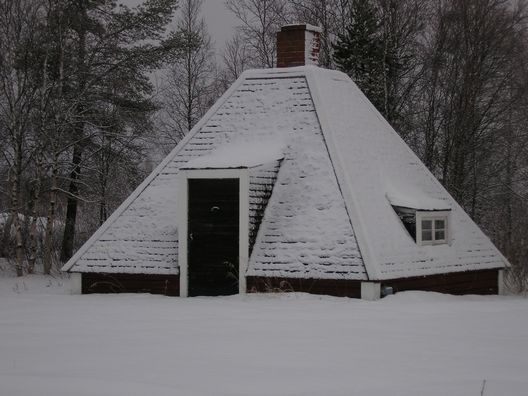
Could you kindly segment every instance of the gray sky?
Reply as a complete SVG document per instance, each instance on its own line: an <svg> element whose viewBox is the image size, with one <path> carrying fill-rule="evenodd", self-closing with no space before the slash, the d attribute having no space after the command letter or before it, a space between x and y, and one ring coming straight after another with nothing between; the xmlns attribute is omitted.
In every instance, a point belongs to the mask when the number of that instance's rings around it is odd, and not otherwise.
<svg viewBox="0 0 528 396"><path fill-rule="evenodd" d="M236 26L237 22L235 18L225 7L224 0L205 0L203 10L203 12L209 32L216 44L217 51L221 51L225 42L232 36L235 25Z"/></svg>
<svg viewBox="0 0 528 396"><path fill-rule="evenodd" d="M203 10L202 11L210 34L215 44L217 53L221 52L226 41L232 36L234 28L237 23L235 18L225 7L224 0L204 0ZM140 4L143 0L120 0L120 3L125 4L132 7Z"/></svg>

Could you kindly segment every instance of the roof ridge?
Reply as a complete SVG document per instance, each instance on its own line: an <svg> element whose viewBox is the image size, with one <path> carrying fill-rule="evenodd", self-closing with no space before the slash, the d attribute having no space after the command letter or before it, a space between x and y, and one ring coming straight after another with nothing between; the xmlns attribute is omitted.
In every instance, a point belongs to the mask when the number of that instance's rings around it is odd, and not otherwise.
<svg viewBox="0 0 528 396"><path fill-rule="evenodd" d="M380 277L374 257L371 253L371 249L367 239L363 232L363 220L360 213L357 209L352 189L348 184L347 180L344 176L344 167L337 151L335 148L335 143L332 136L332 131L319 96L319 89L317 79L313 77L314 68L310 70L306 70L306 77L316 112L320 125L324 142L326 146L332 166L334 170L339 188L341 192L349 218L363 261L367 275L370 280L379 279Z"/></svg>

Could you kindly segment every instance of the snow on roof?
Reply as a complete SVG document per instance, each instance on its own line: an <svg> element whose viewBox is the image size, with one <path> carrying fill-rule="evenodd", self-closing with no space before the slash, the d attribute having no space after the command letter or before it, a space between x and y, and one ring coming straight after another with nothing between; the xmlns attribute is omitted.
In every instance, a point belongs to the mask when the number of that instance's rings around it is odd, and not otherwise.
<svg viewBox="0 0 528 396"><path fill-rule="evenodd" d="M401 190L397 190L391 187L390 186L387 190L386 196L392 206L402 207L426 211L441 211L452 210L447 199L438 199L427 196L421 191L415 190L411 187L405 188Z"/></svg>
<svg viewBox="0 0 528 396"><path fill-rule="evenodd" d="M234 142L218 147L209 154L196 158L190 160L184 165L183 169L202 169L225 168L250 168L283 159L284 143L280 141L264 141Z"/></svg>
<svg viewBox="0 0 528 396"><path fill-rule="evenodd" d="M505 259L479 228L469 217L369 101L352 80L343 73L311 67L307 72L307 76L318 114L338 179L345 198L359 245L370 279L386 279L434 274L439 273L503 267L506 263ZM392 197L404 201L417 201L412 205L451 208L449 223L451 237L450 245L438 246L419 246L404 230L387 197L394 191L408 191L407 196L419 191L418 196L411 198L392 193Z"/></svg>
<svg viewBox="0 0 528 396"><path fill-rule="evenodd" d="M282 26L281 29L284 30L293 29L297 29L303 27L304 27L305 30L310 31L322 33L322 29L321 27L305 23L293 23L291 24L287 24Z"/></svg>
<svg viewBox="0 0 528 396"><path fill-rule="evenodd" d="M184 167L252 166L272 158L277 159L280 145L283 160L254 245L247 274L257 276L379 280L450 272L504 267L505 259L346 75L312 66L246 71L187 136L62 269L77 272L178 273L177 256L176 204L178 171ZM441 246L418 246L405 230L391 205L397 203L432 208L450 208L450 244ZM255 153L254 142L280 142L274 147L263 147L262 153ZM253 147L245 151L241 141Z"/></svg>
<svg viewBox="0 0 528 396"><path fill-rule="evenodd" d="M249 165L284 156L251 255L248 273L267 276L352 279L366 279L366 273L346 209L325 143L303 69L299 68L286 74L284 78L274 78L275 74L282 75L283 71L274 72L271 76L266 73L246 72L215 105L200 122L152 174L65 266L64 270L77 271L163 273L177 273L177 243L176 216L177 176L180 169L189 166L222 166L243 163ZM247 156L240 141L252 146L251 151L258 159L254 161ZM255 154L255 144L263 147L262 153ZM235 161L226 157L236 151Z"/></svg>

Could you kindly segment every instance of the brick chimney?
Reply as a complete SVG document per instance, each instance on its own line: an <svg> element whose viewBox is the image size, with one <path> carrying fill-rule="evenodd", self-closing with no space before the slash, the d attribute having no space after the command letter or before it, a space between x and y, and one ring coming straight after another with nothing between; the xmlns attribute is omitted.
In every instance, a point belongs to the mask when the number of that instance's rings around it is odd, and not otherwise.
<svg viewBox="0 0 528 396"><path fill-rule="evenodd" d="M289 67L309 65L319 65L320 36L321 28L307 24L284 25L277 34L277 67Z"/></svg>

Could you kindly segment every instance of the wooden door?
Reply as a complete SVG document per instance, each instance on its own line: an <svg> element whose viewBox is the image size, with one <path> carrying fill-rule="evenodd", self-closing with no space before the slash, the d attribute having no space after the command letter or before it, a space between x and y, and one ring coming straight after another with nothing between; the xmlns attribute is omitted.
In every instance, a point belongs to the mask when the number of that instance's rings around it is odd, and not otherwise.
<svg viewBox="0 0 528 396"><path fill-rule="evenodd" d="M203 295L208 296L238 294L239 242L239 179L188 179L188 278L189 296Z"/></svg>

